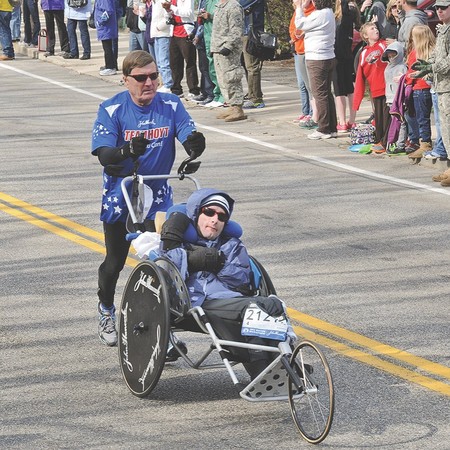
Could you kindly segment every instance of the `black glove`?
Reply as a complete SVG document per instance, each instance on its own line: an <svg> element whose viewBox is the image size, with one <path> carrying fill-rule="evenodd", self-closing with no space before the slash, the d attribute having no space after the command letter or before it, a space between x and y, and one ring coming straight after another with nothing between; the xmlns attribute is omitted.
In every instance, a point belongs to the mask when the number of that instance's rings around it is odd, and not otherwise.
<svg viewBox="0 0 450 450"><path fill-rule="evenodd" d="M122 146L120 150L123 157L126 158L130 157L134 160L141 156L145 153L147 146L150 142L149 140L144 138L144 134L142 133L138 136L133 138L127 143Z"/></svg>
<svg viewBox="0 0 450 450"><path fill-rule="evenodd" d="M190 135L189 135L183 145L186 151L189 155L195 159L199 157L203 152L205 148L206 144L204 135L200 132L195 131Z"/></svg>
<svg viewBox="0 0 450 450"><path fill-rule="evenodd" d="M204 247L200 246L191 246L191 250L187 249L188 265L188 269L190 273L201 271L205 271L213 273L218 273L223 267L225 263L226 259L225 255L220 251L215 248Z"/></svg>
<svg viewBox="0 0 450 450"><path fill-rule="evenodd" d="M229 48L223 47L218 53L224 56L229 56L231 54L231 50L227 49Z"/></svg>
<svg viewBox="0 0 450 450"><path fill-rule="evenodd" d="M184 214L180 212L174 212L164 223L162 227L161 234L161 240L163 243L163 250L167 251L175 248L179 247L183 241L183 236L186 230L191 222L189 218Z"/></svg>
<svg viewBox="0 0 450 450"><path fill-rule="evenodd" d="M124 175L122 173L124 166L122 165L108 164L110 165L106 165L104 168L105 173L110 176L116 176L116 177L120 176L124 177Z"/></svg>
<svg viewBox="0 0 450 450"><path fill-rule="evenodd" d="M428 74L432 72L432 65L426 61L421 59L419 59L414 63L412 64L411 69L417 72L416 74L411 74L410 77L413 78L422 78Z"/></svg>

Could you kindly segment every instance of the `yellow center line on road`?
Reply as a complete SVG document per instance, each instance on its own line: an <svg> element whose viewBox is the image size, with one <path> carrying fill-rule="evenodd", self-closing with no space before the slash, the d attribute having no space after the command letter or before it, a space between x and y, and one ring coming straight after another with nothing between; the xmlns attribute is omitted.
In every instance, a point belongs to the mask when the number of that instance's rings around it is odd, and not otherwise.
<svg viewBox="0 0 450 450"><path fill-rule="evenodd" d="M288 313L290 318L305 324L309 327L321 330L364 348L371 350L378 354L393 358L399 361L406 363L419 369L446 379L450 380L450 368L430 361L407 352L385 344L351 331L337 326L293 309L288 309Z"/></svg>
<svg viewBox="0 0 450 450"><path fill-rule="evenodd" d="M424 387L444 395L450 396L450 385L402 367L390 362L386 361L357 349L318 334L304 328L298 326L294 326L295 332L306 339L329 348L340 354L356 360L365 364L376 368L395 376Z"/></svg>
<svg viewBox="0 0 450 450"><path fill-rule="evenodd" d="M8 203L9 205L0 202L0 210L12 216L98 253L105 254L104 245L85 238L81 234L95 240L103 240L103 234L6 194L0 192L0 200ZM414 366L421 370L441 377L450 379L450 369L446 367L342 328L288 307L288 312L291 319L323 332L330 334L368 350ZM293 326L297 333L317 343L325 346L341 354L399 377L450 397L450 385L444 383L389 362L371 354L354 348L299 326ZM127 266L135 267L139 261L129 256L126 261ZM55 225L50 222L60 225Z"/></svg>

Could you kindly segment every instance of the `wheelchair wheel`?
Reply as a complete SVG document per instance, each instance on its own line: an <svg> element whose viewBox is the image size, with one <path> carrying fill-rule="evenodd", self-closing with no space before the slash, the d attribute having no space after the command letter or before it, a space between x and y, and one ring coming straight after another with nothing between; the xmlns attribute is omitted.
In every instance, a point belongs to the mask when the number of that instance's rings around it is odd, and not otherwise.
<svg viewBox="0 0 450 450"><path fill-rule="evenodd" d="M138 397L144 397L150 394L158 382L164 366L168 346L170 325L167 286L160 268L151 261L144 261L135 267L128 280L123 295L119 320L119 337L118 341L120 365L124 380L131 392Z"/></svg>
<svg viewBox="0 0 450 450"><path fill-rule="evenodd" d="M295 348L291 357L291 366L299 376L300 382L300 389L296 386L291 377L289 377L289 402L293 419L302 437L310 443L317 444L324 440L330 431L334 412L334 392L331 374L327 361L321 351L312 343L304 341Z"/></svg>

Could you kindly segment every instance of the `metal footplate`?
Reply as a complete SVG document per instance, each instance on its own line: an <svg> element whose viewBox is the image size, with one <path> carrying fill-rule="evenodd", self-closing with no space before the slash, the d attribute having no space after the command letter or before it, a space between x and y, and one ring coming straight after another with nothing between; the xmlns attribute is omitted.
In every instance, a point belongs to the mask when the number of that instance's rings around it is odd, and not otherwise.
<svg viewBox="0 0 450 450"><path fill-rule="evenodd" d="M262 401L289 400L288 389L288 385L289 381L287 372L281 362L280 358L277 358L259 375L240 392L240 396L246 400L254 402Z"/></svg>

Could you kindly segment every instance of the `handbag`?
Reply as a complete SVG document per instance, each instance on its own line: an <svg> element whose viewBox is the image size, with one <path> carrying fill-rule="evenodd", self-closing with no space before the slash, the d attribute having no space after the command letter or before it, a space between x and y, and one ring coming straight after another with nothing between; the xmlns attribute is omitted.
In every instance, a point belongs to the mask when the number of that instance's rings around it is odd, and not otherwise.
<svg viewBox="0 0 450 450"><path fill-rule="evenodd" d="M250 11L250 18L248 39L245 51L261 61L268 60L274 60L278 46L278 40L276 35L271 32L265 31L259 31L254 29L253 24L253 17ZM265 10L270 31L272 30L269 11L265 2Z"/></svg>
<svg viewBox="0 0 450 450"><path fill-rule="evenodd" d="M351 128L350 135L351 144L354 145L362 144L366 145L367 144L371 144L375 142L375 127L371 124L358 124L355 128Z"/></svg>

